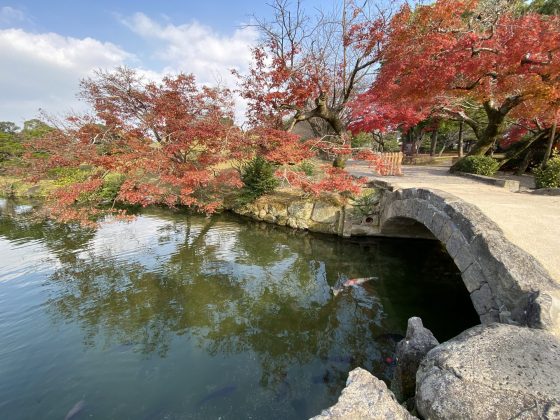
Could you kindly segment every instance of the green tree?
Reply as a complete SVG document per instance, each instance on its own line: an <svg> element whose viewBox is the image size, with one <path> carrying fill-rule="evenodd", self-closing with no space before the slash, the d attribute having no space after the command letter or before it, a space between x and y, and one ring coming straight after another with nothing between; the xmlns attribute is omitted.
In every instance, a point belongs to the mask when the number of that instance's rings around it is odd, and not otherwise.
<svg viewBox="0 0 560 420"><path fill-rule="evenodd" d="M20 141L18 133L19 127L15 123L7 121L0 121L0 164L12 158L20 155L23 151L23 147Z"/></svg>
<svg viewBox="0 0 560 420"><path fill-rule="evenodd" d="M13 134L17 133L20 129L15 123L8 121L0 121L0 133L7 134Z"/></svg>
<svg viewBox="0 0 560 420"><path fill-rule="evenodd" d="M23 128L20 133L22 140L27 141L43 137L46 134L55 129L44 122L38 119L32 119L24 122Z"/></svg>
<svg viewBox="0 0 560 420"><path fill-rule="evenodd" d="M549 15L556 15L560 14L560 0L532 0L527 6L527 11L532 12L536 12L540 14Z"/></svg>

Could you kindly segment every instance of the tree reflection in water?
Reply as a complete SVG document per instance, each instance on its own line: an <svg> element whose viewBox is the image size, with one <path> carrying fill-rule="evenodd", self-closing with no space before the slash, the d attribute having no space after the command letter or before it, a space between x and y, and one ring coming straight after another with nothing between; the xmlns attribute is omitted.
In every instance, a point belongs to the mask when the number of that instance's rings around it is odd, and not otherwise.
<svg viewBox="0 0 560 420"><path fill-rule="evenodd" d="M237 353L252 351L258 358L262 371L261 385L278 384L291 366L302 365L316 359L372 367L381 355L374 338L382 329L383 312L378 298L364 288L356 288L333 298L329 288L340 276L353 277L374 274L374 266L366 267L360 262L343 266L330 264L338 258L337 242L329 243L310 235L237 223L221 216L208 219L174 217L157 232L160 244L169 240L170 235L179 235L185 239L156 267L150 268L142 263L142 258L126 260L110 254L90 251L61 266L50 278L58 285L57 292L49 301L53 317L60 322L74 321L80 324L84 332L84 345L98 346L100 338L104 346L131 345L147 355L156 353L165 358L174 336L186 334L195 339L198 346L211 355Z"/></svg>
<svg viewBox="0 0 560 420"><path fill-rule="evenodd" d="M96 231L32 219L28 213L19 214L13 209L3 212L0 235L9 239L40 239L60 263L48 279L50 297L46 305L51 318L57 324L73 323L81 327L85 348L120 349L136 352L146 358L165 357L190 343L211 357L222 358L244 355L253 361L247 368L260 374L260 385L278 399L282 399L291 385L286 378L295 371L308 383L322 383L335 401L351 367L362 366L385 380L391 372L384 359L392 354L396 341L390 334L403 334L408 316L419 315L434 320L432 327L448 335L472 324L472 318L459 313L442 315L430 299L448 298L455 309L465 307L457 270L436 244L398 241L350 241L249 222L230 215L220 215L209 218L152 210L127 225L120 223L104 225ZM372 277L379 278L360 287L351 287L334 298L329 289L339 278ZM406 266L403 254L413 263ZM454 294L463 300L458 307Z"/></svg>

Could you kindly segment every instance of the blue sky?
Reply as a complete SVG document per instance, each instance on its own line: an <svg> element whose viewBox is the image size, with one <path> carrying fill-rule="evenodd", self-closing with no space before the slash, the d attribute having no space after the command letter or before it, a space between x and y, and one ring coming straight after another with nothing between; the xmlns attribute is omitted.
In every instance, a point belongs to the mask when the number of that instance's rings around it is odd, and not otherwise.
<svg viewBox="0 0 560 420"><path fill-rule="evenodd" d="M149 78L158 79L163 73L193 72L201 83L210 84L220 83L232 86L234 81L229 72L232 67L245 72L249 63L251 46L257 42L258 35L254 29L246 27L251 15L267 16L271 9L262 1L201 1L183 0L138 1L80 0L68 1L26 0L0 1L0 120L10 120L20 124L25 120L37 116L39 107L50 113L61 115L71 110L82 111L84 106L75 99L79 81L97 68L110 68L125 64L139 69ZM304 0L305 7L310 8L333 4L326 0Z"/></svg>

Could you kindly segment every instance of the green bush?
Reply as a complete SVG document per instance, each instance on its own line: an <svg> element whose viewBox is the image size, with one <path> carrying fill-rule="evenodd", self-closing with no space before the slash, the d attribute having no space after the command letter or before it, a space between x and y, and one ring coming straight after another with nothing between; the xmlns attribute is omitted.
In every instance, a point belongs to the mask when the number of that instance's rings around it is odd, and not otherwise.
<svg viewBox="0 0 560 420"><path fill-rule="evenodd" d="M297 165L297 169L303 172L308 176L313 176L315 172L315 168L314 164L310 161L306 160Z"/></svg>
<svg viewBox="0 0 560 420"><path fill-rule="evenodd" d="M93 172L91 167L84 168L80 167L55 167L57 168L50 169L48 173L50 177L55 179L55 185L61 187L70 185L75 183L82 182L88 179Z"/></svg>
<svg viewBox="0 0 560 420"><path fill-rule="evenodd" d="M342 155L338 155L334 158L333 163L333 167L344 169L346 165L347 157L347 156Z"/></svg>
<svg viewBox="0 0 560 420"><path fill-rule="evenodd" d="M356 148L364 147L367 146L371 145L372 141L372 135L368 133L362 132L361 132L351 138L351 147Z"/></svg>
<svg viewBox="0 0 560 420"><path fill-rule="evenodd" d="M380 190L376 189L364 189L362 195L354 199L353 206L362 216L365 216L371 214L375 206L379 204L381 197Z"/></svg>
<svg viewBox="0 0 560 420"><path fill-rule="evenodd" d="M481 175L490 176L494 175L497 171L500 165L498 161L488 156L467 156L462 159L456 163L453 169L456 171L475 174Z"/></svg>
<svg viewBox="0 0 560 420"><path fill-rule="evenodd" d="M272 192L279 184L279 180L274 176L275 166L273 165L261 156L257 156L241 167L241 178L244 184L242 195L246 200L253 200L267 193Z"/></svg>
<svg viewBox="0 0 560 420"><path fill-rule="evenodd" d="M535 177L536 188L560 188L560 156L556 156L549 160L544 168L539 168L534 171Z"/></svg>
<svg viewBox="0 0 560 420"><path fill-rule="evenodd" d="M21 156L24 152L24 148L22 144L17 140L16 136L0 132L0 162L6 161L15 157Z"/></svg>
<svg viewBox="0 0 560 420"><path fill-rule="evenodd" d="M103 184L101 189L99 193L99 196L102 201L109 202L113 201L116 197L120 190L120 188L126 177L122 174L110 172L103 179Z"/></svg>

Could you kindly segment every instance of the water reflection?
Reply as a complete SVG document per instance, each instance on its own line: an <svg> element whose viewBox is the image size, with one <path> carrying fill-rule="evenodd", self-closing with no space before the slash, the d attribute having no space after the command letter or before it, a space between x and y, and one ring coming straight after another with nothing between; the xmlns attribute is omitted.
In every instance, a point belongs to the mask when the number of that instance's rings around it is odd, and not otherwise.
<svg viewBox="0 0 560 420"><path fill-rule="evenodd" d="M208 218L151 210L129 224L118 223L103 225L97 231L42 221L12 205L1 207L0 237L13 242L39 240L58 261L43 283L49 293L44 305L55 331L67 325L79 328L84 350L103 353L107 375L124 375L120 354L141 356L131 387L141 388L143 383L157 384L169 392L169 383L181 379L181 387L192 388L188 397L159 394L158 405L138 408L138 416L156 410L160 418L178 412L198 413L201 417L223 415L222 399L239 398L240 412L262 418L269 416L305 418L335 401L350 369L359 365L388 380L392 370L383 360L391 354L409 315L423 315L427 325L443 336L451 335L476 322L466 293L458 286L456 269L436 244L398 241L349 241L248 222L227 214ZM341 278L372 277L379 280L348 289L334 298L329 289ZM234 372L232 383L211 377L218 365L222 372ZM201 378L179 379L176 371L193 371L201 368ZM446 304L432 305L444 295L455 313L441 316ZM109 413L98 408L97 415ZM174 361L167 368L165 359ZM258 380L258 388L250 384Z"/></svg>
<svg viewBox="0 0 560 420"><path fill-rule="evenodd" d="M337 257L329 245L309 235L294 235L286 231L265 229L260 240L255 228L222 218L190 219L159 226L157 246L163 246L178 234L183 239L165 259L160 254L151 268L142 263L143 255L153 250L143 248L140 254L130 254L127 261L97 247L85 252L53 273L49 280L57 285L56 292L49 301L50 311L56 322L74 322L80 324L84 332L84 345L97 346L101 340L105 347L128 345L145 354L155 353L165 358L174 336L188 334L210 355L253 352L257 355L263 372L261 384L282 380L282 373L295 364L305 364L317 357L325 361L351 353L355 364L372 362L379 352L373 339L377 329L382 330L383 310L376 296L364 288L352 289L334 299L328 288L340 277L358 275L366 270L373 275L374 267L364 267L363 262L350 265L343 272L339 265L333 272L330 261ZM340 350L332 355L333 347Z"/></svg>

